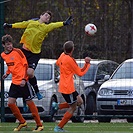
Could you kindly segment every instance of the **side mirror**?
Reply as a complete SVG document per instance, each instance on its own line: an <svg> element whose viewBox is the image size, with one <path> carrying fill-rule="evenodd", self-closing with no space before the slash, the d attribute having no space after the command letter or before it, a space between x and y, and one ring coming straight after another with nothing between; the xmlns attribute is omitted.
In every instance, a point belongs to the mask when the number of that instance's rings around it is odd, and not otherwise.
<svg viewBox="0 0 133 133"><path fill-rule="evenodd" d="M59 76L54 79L55 83L58 83L60 79L60 76Z"/></svg>
<svg viewBox="0 0 133 133"><path fill-rule="evenodd" d="M99 75L97 76L97 80L98 84L101 84L108 80L110 77L110 75L106 75L102 74L104 75Z"/></svg>
<svg viewBox="0 0 133 133"><path fill-rule="evenodd" d="M109 80L110 76L111 75L105 75L104 78L105 81Z"/></svg>
<svg viewBox="0 0 133 133"><path fill-rule="evenodd" d="M99 74L101 75L97 75L96 78L97 81L102 80L104 79L105 75L106 74Z"/></svg>

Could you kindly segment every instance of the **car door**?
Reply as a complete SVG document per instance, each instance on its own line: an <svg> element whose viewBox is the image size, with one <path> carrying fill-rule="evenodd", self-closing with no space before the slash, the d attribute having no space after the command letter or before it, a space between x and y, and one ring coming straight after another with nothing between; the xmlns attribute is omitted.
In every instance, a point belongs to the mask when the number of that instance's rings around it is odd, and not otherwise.
<svg viewBox="0 0 133 133"><path fill-rule="evenodd" d="M96 79L96 85L95 83L96 87L95 86L96 90L97 92L99 88L104 81L104 79L105 75L109 75L110 73L110 66L109 68L110 64L109 66L108 62L102 62L101 64L100 62L97 68Z"/></svg>
<svg viewBox="0 0 133 133"><path fill-rule="evenodd" d="M112 61L105 61L101 63L98 65L98 67L96 77L96 81L97 81L99 88L100 86L103 82L105 82L104 78L105 76L106 75L111 75L118 66L118 64Z"/></svg>

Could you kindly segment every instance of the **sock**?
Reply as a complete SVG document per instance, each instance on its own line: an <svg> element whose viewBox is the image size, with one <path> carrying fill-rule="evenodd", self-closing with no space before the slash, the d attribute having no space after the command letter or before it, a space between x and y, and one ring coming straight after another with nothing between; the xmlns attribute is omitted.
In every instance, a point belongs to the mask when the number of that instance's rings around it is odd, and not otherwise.
<svg viewBox="0 0 133 133"><path fill-rule="evenodd" d="M68 108L69 108L69 104L66 102L59 104L59 109Z"/></svg>
<svg viewBox="0 0 133 133"><path fill-rule="evenodd" d="M37 84L37 80L35 76L33 78L29 78L29 82L33 87L35 91L35 93L39 92L38 85Z"/></svg>
<svg viewBox="0 0 133 133"><path fill-rule="evenodd" d="M42 125L39 114L38 115L38 110L33 101L28 101L27 104L31 112L33 117L36 122L37 126L42 126Z"/></svg>
<svg viewBox="0 0 133 133"><path fill-rule="evenodd" d="M8 104L8 106L11 110L14 116L18 119L20 123L25 123L26 121L23 117L21 113L20 112L19 108L14 104Z"/></svg>
<svg viewBox="0 0 133 133"><path fill-rule="evenodd" d="M64 116L61 121L58 125L60 128L63 128L65 124L69 121L73 114L71 114L67 111L64 115Z"/></svg>

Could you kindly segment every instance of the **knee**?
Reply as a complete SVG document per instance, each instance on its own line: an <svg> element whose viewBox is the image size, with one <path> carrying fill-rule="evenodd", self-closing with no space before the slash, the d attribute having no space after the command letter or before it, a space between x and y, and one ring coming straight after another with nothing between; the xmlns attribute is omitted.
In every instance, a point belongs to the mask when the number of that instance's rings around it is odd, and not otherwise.
<svg viewBox="0 0 133 133"><path fill-rule="evenodd" d="M72 114L74 113L77 107L77 102L76 102L72 104L71 104L68 110L67 111Z"/></svg>
<svg viewBox="0 0 133 133"><path fill-rule="evenodd" d="M29 78L33 78L34 76L34 72L33 72L29 70L27 70L27 76L28 74Z"/></svg>
<svg viewBox="0 0 133 133"><path fill-rule="evenodd" d="M78 101L77 102L77 106L81 106L83 104L83 100L82 99Z"/></svg>
<svg viewBox="0 0 133 133"><path fill-rule="evenodd" d="M8 103L8 105L12 104L16 104L16 99L14 98L10 98L9 96L8 101L7 105Z"/></svg>
<svg viewBox="0 0 133 133"><path fill-rule="evenodd" d="M9 103L7 104L9 108L14 104L11 103Z"/></svg>
<svg viewBox="0 0 133 133"><path fill-rule="evenodd" d="M13 107L16 106L14 103L8 103L8 107L11 109L15 108Z"/></svg>
<svg viewBox="0 0 133 133"><path fill-rule="evenodd" d="M77 106L81 106L83 103L78 102L77 105Z"/></svg>

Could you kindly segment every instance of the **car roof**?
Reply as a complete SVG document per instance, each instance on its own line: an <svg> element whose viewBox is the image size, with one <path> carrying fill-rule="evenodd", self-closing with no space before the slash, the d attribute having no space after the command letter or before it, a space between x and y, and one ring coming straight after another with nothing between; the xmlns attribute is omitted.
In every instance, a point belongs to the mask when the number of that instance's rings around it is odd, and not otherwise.
<svg viewBox="0 0 133 133"><path fill-rule="evenodd" d="M41 58L38 63L43 64L41 63L46 64L52 64L56 63L56 59L49 59Z"/></svg>
<svg viewBox="0 0 133 133"><path fill-rule="evenodd" d="M128 59L123 62L133 62L133 57L132 59Z"/></svg>
<svg viewBox="0 0 133 133"><path fill-rule="evenodd" d="M98 64L104 62L112 62L117 63L111 60L96 59L91 59L90 63L93 64ZM85 62L84 59L76 59L76 62L79 63L84 63Z"/></svg>

